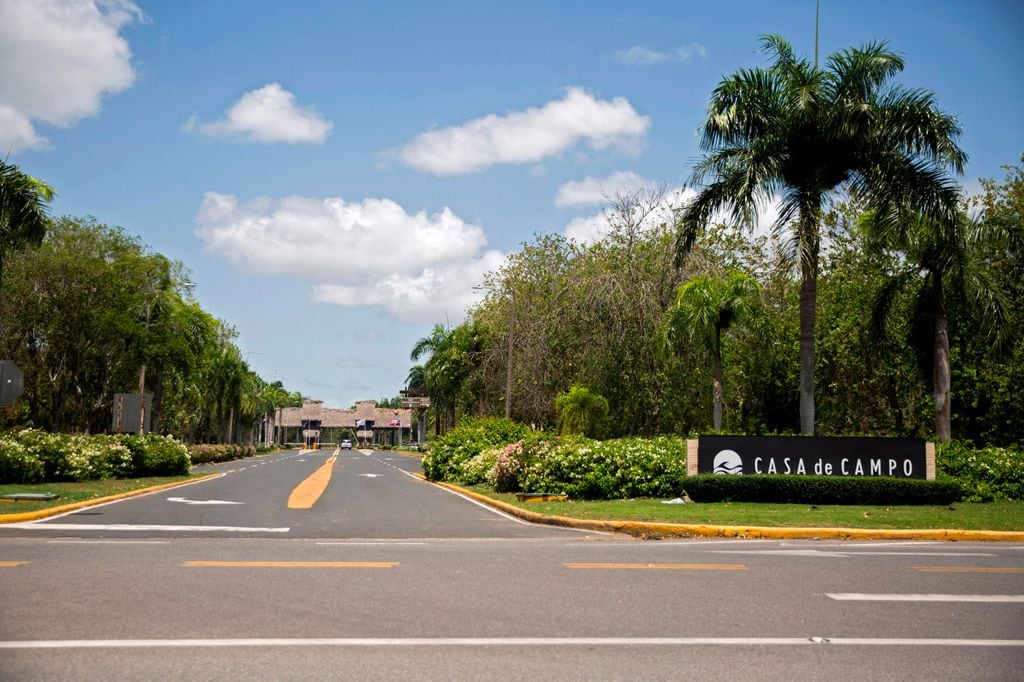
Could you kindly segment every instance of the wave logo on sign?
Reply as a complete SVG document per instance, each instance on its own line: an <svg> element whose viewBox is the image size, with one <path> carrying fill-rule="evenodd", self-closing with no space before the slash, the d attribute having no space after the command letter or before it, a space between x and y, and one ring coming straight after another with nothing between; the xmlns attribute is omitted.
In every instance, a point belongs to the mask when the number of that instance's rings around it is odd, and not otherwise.
<svg viewBox="0 0 1024 682"><path fill-rule="evenodd" d="M723 450L716 454L713 465L713 472L716 474L742 474L743 464L742 459L738 453L732 450Z"/></svg>

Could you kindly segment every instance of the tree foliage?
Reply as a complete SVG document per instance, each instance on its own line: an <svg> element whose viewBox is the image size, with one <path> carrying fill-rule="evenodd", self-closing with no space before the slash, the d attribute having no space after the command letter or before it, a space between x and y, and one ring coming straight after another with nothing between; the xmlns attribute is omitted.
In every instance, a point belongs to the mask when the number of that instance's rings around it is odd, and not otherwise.
<svg viewBox="0 0 1024 682"><path fill-rule="evenodd" d="M789 43L775 34L762 37L762 49L772 62L767 68L742 69L724 78L712 93L699 145L707 153L693 170L693 182L699 186L709 180L682 213L678 224L677 249L680 260L693 246L702 230L724 209L729 209L734 223L753 227L757 213L778 198L778 216L773 226L777 234L789 233L791 249L800 266L800 420L802 433L815 432L815 323L822 220L831 194L842 186L880 208L880 214L903 216L911 207L936 220L947 220L956 213L958 189L945 175L947 168L961 173L966 157L955 142L961 131L956 119L939 110L931 93L907 89L890 82L904 68L904 61L884 43L871 43L832 54L825 70L795 55Z"/></svg>
<svg viewBox="0 0 1024 682"><path fill-rule="evenodd" d="M191 441L256 441L258 424L276 408L302 401L279 384L269 385L248 368L234 342L237 334L225 323L213 317L186 293L187 274L183 266L151 251L122 229L105 225L92 218L64 217L47 222L42 241L9 255L6 277L0 283L0 357L13 360L25 373L25 396L0 415L0 426L27 423L52 431L104 432L110 429L114 393L138 393L140 373L144 378L146 391L154 394L152 429Z"/></svg>

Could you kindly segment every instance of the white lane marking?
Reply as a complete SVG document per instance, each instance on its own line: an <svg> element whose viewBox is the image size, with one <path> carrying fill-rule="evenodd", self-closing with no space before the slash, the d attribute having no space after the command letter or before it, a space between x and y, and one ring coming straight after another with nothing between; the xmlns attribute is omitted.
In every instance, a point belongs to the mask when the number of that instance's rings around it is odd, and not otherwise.
<svg viewBox="0 0 1024 682"><path fill-rule="evenodd" d="M381 475L377 474L367 473L365 474L359 474L360 477L374 478L381 477Z"/></svg>
<svg viewBox="0 0 1024 682"><path fill-rule="evenodd" d="M101 540L79 539L60 539L58 540L48 540L46 544L101 544L124 545L158 545L169 544L169 541L137 540Z"/></svg>
<svg viewBox="0 0 1024 682"><path fill-rule="evenodd" d="M833 557L844 558L860 556L946 556L969 557L994 557L999 555L988 553L942 552L883 552L861 551L855 552L833 551L827 551L811 549L798 550L793 548L792 550L714 550L708 553L745 554L752 554L786 556L823 557Z"/></svg>
<svg viewBox="0 0 1024 682"><path fill-rule="evenodd" d="M220 526L141 524L87 524L26 522L20 523L5 524L4 528L17 528L37 530L51 530L74 531L82 530L99 531L121 531L200 532L210 531L225 532L256 533L288 533L290 527L275 528Z"/></svg>
<svg viewBox="0 0 1024 682"><path fill-rule="evenodd" d="M245 503L240 502L220 500L192 500L182 497L170 497L166 500L170 502L182 503L189 505L241 505Z"/></svg>
<svg viewBox="0 0 1024 682"><path fill-rule="evenodd" d="M397 546L427 546L430 544L426 542L390 541L384 540L373 542L346 541L332 542L316 542L316 546Z"/></svg>
<svg viewBox="0 0 1024 682"><path fill-rule="evenodd" d="M1024 603L1024 595L970 594L875 594L853 593L825 593L830 599L842 601L881 601L904 602L963 602L986 603Z"/></svg>
<svg viewBox="0 0 1024 682"><path fill-rule="evenodd" d="M873 548L890 546L913 547L939 544L939 541L897 541L895 542L876 542L848 543L844 542L840 545L844 548L851 548L860 547ZM783 541L780 546L806 546L807 542L801 543L795 543Z"/></svg>
<svg viewBox="0 0 1024 682"><path fill-rule="evenodd" d="M989 553L948 552L850 552L849 556L859 556L863 555L876 556L947 556L970 557L996 557L1000 555Z"/></svg>
<svg viewBox="0 0 1024 682"><path fill-rule="evenodd" d="M0 649L143 648L206 647L467 647L607 646L793 646L809 645L900 646L989 647L1024 647L1024 639L905 639L802 637L798 638L762 637L673 638L655 637L622 638L610 637L553 637L548 638L292 638L185 639L30 640L0 641Z"/></svg>
<svg viewBox="0 0 1024 682"><path fill-rule="evenodd" d="M368 456L372 455L374 451L370 450L361 449L357 451L363 454L363 455Z"/></svg>
<svg viewBox="0 0 1024 682"><path fill-rule="evenodd" d="M714 550L708 553L744 554L784 556L805 557L847 558L848 554L840 552L830 552L812 549L799 550L795 549L791 550Z"/></svg>

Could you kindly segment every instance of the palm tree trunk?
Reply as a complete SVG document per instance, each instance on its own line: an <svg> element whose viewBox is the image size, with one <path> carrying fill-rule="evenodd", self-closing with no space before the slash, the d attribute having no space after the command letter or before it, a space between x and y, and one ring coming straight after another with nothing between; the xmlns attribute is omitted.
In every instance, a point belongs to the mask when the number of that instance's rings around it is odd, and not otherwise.
<svg viewBox="0 0 1024 682"><path fill-rule="evenodd" d="M800 334L799 341L799 357L800 379L799 408L801 433L805 435L813 435L815 422L814 374L815 356L814 338L815 332L816 300L816 273L804 272L802 280L799 299Z"/></svg>
<svg viewBox="0 0 1024 682"><path fill-rule="evenodd" d="M951 396L950 353L948 331L948 319L942 296L942 281L936 278L936 302L934 316L934 336L933 379L935 406L935 425L937 437L944 442L951 441Z"/></svg>
<svg viewBox="0 0 1024 682"><path fill-rule="evenodd" d="M714 332L714 347L712 350L713 359L712 374L713 396L713 426L716 431L721 429L722 423L723 401L722 378L721 338L722 330L721 325L716 324Z"/></svg>
<svg viewBox="0 0 1024 682"><path fill-rule="evenodd" d="M713 362L713 374L712 378L713 390L713 422L715 431L720 430L722 426L723 408L722 369L722 363L720 355L715 355Z"/></svg>
<svg viewBox="0 0 1024 682"><path fill-rule="evenodd" d="M801 434L813 436L815 427L815 407L814 384L815 354L816 291L819 255L818 215L821 202L820 197L803 198L800 213L800 245L801 285L799 297L799 320L800 324L799 351L800 382L799 405Z"/></svg>

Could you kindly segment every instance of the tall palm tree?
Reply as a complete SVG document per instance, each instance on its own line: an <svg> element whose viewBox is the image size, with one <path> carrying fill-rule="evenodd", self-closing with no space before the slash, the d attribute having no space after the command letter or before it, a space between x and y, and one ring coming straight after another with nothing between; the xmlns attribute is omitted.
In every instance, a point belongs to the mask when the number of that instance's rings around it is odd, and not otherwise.
<svg viewBox="0 0 1024 682"><path fill-rule="evenodd" d="M723 381L722 356L723 336L733 325L759 321L760 316L757 304L761 289L754 279L743 273L734 270L723 278L700 275L680 285L674 305L667 311L666 328L666 340L671 348L677 348L682 341L699 344L710 354L712 361L713 421L715 430L722 428L723 398Z"/></svg>
<svg viewBox="0 0 1024 682"><path fill-rule="evenodd" d="M985 253L992 245L1019 246L1021 227L1012 225L1007 229L971 220L965 213L959 214L956 220L944 223L918 214L895 231L890 228L890 222L868 212L860 223L867 230L873 248L894 249L900 257L892 259L897 266L874 299L873 324L880 337L885 335L894 305L900 292L910 292L911 325L910 341L931 358L931 381L934 398L935 433L940 440L948 442L951 438L951 375L950 336L948 306L955 296L970 302L968 307L994 342L1001 341L1011 314L1007 296L999 287L985 259ZM929 330L921 330L912 322L926 319Z"/></svg>
<svg viewBox="0 0 1024 682"><path fill-rule="evenodd" d="M435 429L435 435L441 435L441 414L448 404L449 393L444 374L440 369L441 359L451 343L452 332L439 324L435 324L429 335L418 340L414 345L410 355L412 362L427 357L422 369L423 385L431 399L431 403L434 411Z"/></svg>
<svg viewBox="0 0 1024 682"><path fill-rule="evenodd" d="M0 160L0 280L2 276L5 257L8 251L19 249L32 244L37 245L41 243L47 228L47 203L52 200L55 194L53 188L41 181L21 172L18 167Z"/></svg>
<svg viewBox="0 0 1024 682"><path fill-rule="evenodd" d="M904 60L884 43L871 43L832 54L824 70L794 55L791 45L778 35L762 37L763 51L773 60L767 68L742 69L722 80L712 94L700 144L706 155L694 168L692 182L698 186L710 179L680 216L677 226L677 258L680 263L706 225L723 209L730 209L733 219L751 227L758 210L779 197L780 208L775 231L791 230L791 243L800 263L800 421L802 433L814 433L814 337L821 216L830 194L840 186L886 212L904 212L914 208L935 219L950 219L957 211L957 189L946 173L947 168L961 174L967 155L955 144L961 130L956 119L940 111L931 92L906 89L889 81L904 68Z"/></svg>
<svg viewBox="0 0 1024 682"><path fill-rule="evenodd" d="M483 326L474 322L466 322L453 329L446 329L440 325L435 325L430 335L417 341L411 353L413 362L429 354L429 358L422 367L425 386L433 404L439 409L443 406L447 409L449 425L454 426L457 400L471 374L479 364L488 343L487 336Z"/></svg>

